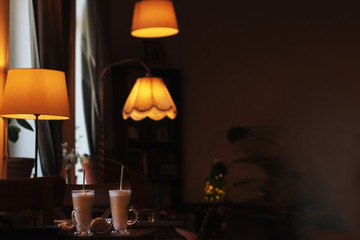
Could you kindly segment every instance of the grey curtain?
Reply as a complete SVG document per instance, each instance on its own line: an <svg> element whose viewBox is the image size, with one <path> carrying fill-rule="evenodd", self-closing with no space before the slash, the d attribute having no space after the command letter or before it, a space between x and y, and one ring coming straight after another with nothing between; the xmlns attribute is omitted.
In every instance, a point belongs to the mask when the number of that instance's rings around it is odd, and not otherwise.
<svg viewBox="0 0 360 240"><path fill-rule="evenodd" d="M101 133L100 120L100 94L103 94L103 83L99 81L99 77L106 61L108 57L108 49L104 43L106 42L108 38L106 24L104 24L104 18L106 18L107 9L107 5L105 1L99 1L87 0L85 6L85 11L82 22L81 47L82 65L82 84L85 120L90 154L92 158L98 161L100 182L104 180L104 166L102 161L104 154L100 149L100 145L104 144L104 134Z"/></svg>
<svg viewBox="0 0 360 240"><path fill-rule="evenodd" d="M50 69L64 71L67 81L67 86L71 80L69 72L71 68L69 60L71 56L74 41L71 34L72 24L75 24L73 15L75 6L75 1L69 0L33 0L34 12L40 62L40 67ZM62 125L63 121L53 120L49 121L39 121L39 149L41 164L41 168L44 176L52 175L61 173L62 161L61 143L63 142L62 129Z"/></svg>
<svg viewBox="0 0 360 240"><path fill-rule="evenodd" d="M96 1L86 1L82 23L81 43L82 73L82 84L84 108L85 121L88 138L89 149L91 157L98 157L99 155L99 122L100 117L99 112L99 98L97 89L96 64L96 25L97 21L96 6Z"/></svg>

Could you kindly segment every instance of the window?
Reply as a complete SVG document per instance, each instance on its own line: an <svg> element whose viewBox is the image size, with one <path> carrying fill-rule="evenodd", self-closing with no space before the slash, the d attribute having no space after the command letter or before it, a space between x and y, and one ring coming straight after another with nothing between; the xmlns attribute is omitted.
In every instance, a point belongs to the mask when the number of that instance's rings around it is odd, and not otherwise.
<svg viewBox="0 0 360 240"><path fill-rule="evenodd" d="M34 29L34 17L32 4L32 0L12 0L9 5L10 9L9 18L10 23L9 27L10 31L9 42L9 68L30 68L39 66L37 52L35 42L33 40L36 36ZM15 143L9 142L9 157L16 157L35 158L35 132L34 132L21 128L22 129L19 133L19 140ZM27 120L32 126L35 130L35 124L33 120ZM38 176L42 176L41 168L38 164L38 169L39 171ZM16 121L12 121L12 124L16 125Z"/></svg>
<svg viewBox="0 0 360 240"><path fill-rule="evenodd" d="M76 114L75 119L75 127L76 131L75 133L76 137L75 148L76 152L81 155L85 154L89 154L89 149L87 137L87 133L85 127L84 113L83 106L82 86L81 57L81 42L82 26L82 22L86 0L76 0L76 43L75 52L76 58L75 82L76 80L75 87L76 91L75 96L76 96L75 103ZM82 184L83 175L81 170L82 168L80 161L78 161L75 167L76 183Z"/></svg>

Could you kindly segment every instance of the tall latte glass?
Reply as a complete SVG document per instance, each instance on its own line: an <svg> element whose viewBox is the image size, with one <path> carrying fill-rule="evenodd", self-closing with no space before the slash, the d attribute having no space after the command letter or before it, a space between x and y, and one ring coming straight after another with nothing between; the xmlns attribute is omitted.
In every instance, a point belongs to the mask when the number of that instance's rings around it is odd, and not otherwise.
<svg viewBox="0 0 360 240"><path fill-rule="evenodd" d="M92 216L92 212L94 199L94 190L72 190L72 199L73 203L72 220L76 227L76 231L74 233L75 236L89 236L93 235L93 234L90 229L90 225Z"/></svg>
<svg viewBox="0 0 360 240"><path fill-rule="evenodd" d="M112 234L119 235L125 235L127 231L127 226L132 225L137 221L138 217L138 213L136 209L130 207L131 194L131 190L109 190L110 203L111 207L112 220L114 231L113 229ZM129 213L131 210L134 214L134 218L131 220L129 220Z"/></svg>

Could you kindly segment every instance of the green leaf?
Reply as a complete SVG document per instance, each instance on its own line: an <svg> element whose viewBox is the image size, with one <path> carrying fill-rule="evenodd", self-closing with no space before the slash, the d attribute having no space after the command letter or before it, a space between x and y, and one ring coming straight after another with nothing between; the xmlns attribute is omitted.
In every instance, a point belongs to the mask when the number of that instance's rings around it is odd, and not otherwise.
<svg viewBox="0 0 360 240"><path fill-rule="evenodd" d="M34 131L31 125L24 119L16 119L16 120L18 124L26 129L31 130L29 131Z"/></svg>
<svg viewBox="0 0 360 240"><path fill-rule="evenodd" d="M211 176L216 177L214 176L219 176L219 174L223 174L221 175L226 176L227 174L227 168L225 164L221 162L217 162L213 164L211 170Z"/></svg>
<svg viewBox="0 0 360 240"><path fill-rule="evenodd" d="M8 140L14 143L18 140L19 136L20 128L16 126L8 126Z"/></svg>

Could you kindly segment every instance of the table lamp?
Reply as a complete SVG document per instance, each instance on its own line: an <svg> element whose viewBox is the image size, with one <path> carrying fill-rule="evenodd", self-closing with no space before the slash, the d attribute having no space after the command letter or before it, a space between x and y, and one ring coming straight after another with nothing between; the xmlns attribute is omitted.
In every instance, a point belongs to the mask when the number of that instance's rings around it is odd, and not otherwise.
<svg viewBox="0 0 360 240"><path fill-rule="evenodd" d="M39 120L65 120L70 118L67 90L65 77L65 73L61 71L47 69L33 68L16 68L8 71L5 87L0 109L0 116L5 118L28 119L34 119L35 121L35 166L35 172L34 176L37 177L38 154L38 130Z"/></svg>
<svg viewBox="0 0 360 240"><path fill-rule="evenodd" d="M140 38L155 38L171 36L177 34L179 31L175 13L174 7L172 2L168 0L141 0L135 4L132 23L131 34L132 36Z"/></svg>

